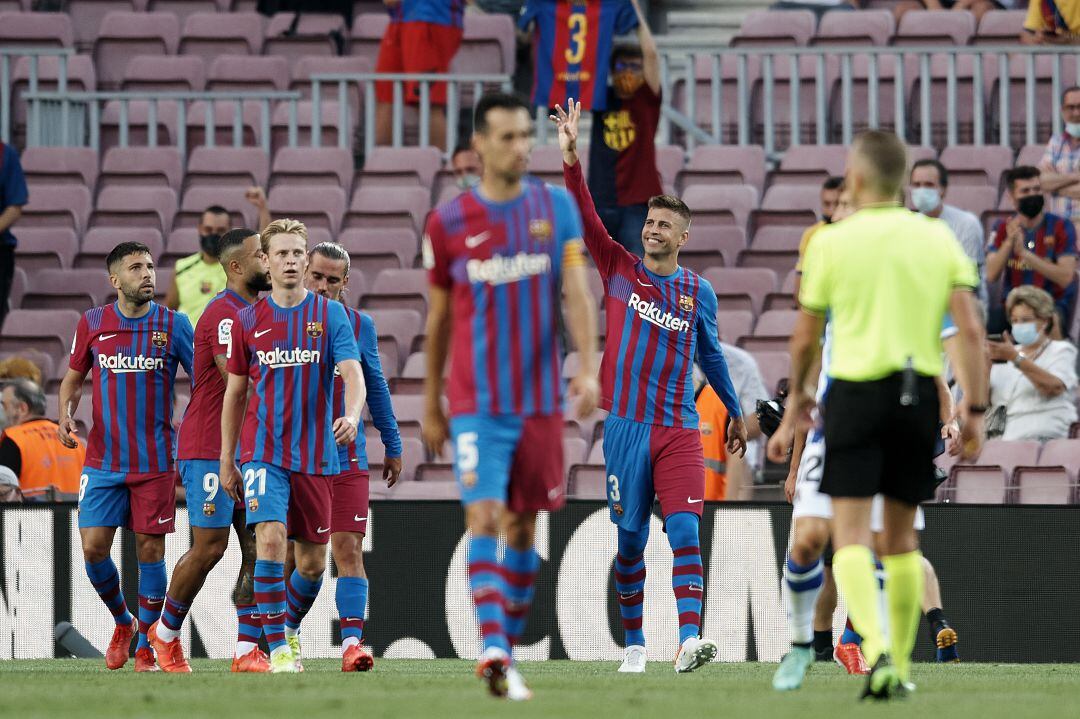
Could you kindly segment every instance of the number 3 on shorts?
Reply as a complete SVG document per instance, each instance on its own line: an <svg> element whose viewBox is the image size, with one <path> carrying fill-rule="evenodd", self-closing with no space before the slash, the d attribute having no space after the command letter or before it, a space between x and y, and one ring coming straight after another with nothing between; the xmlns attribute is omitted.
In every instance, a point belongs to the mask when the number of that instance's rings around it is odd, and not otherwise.
<svg viewBox="0 0 1080 719"><path fill-rule="evenodd" d="M609 475L608 479L609 489L609 496L612 501L616 502L620 501L621 495L619 485L619 481L616 475Z"/></svg>
<svg viewBox="0 0 1080 719"><path fill-rule="evenodd" d="M257 495L261 496L265 494L266 486L266 478L267 472L264 466L256 469L252 468L247 469L244 473L245 497L249 498ZM258 485L257 492L254 485L258 480Z"/></svg>
<svg viewBox="0 0 1080 719"><path fill-rule="evenodd" d="M456 462L459 473L475 472L479 463L479 454L477 446L478 432L465 432L458 435L456 443Z"/></svg>

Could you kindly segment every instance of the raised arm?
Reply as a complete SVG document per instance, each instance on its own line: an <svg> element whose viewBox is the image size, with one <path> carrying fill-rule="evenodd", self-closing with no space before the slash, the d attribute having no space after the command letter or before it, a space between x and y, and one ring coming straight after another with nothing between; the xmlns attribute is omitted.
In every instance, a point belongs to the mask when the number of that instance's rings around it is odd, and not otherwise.
<svg viewBox="0 0 1080 719"><path fill-rule="evenodd" d="M638 20L637 36L643 55L643 72L646 83L655 95L660 95L661 81L659 55L656 43L650 29L646 18L640 7L639 0L630 0L637 16Z"/></svg>

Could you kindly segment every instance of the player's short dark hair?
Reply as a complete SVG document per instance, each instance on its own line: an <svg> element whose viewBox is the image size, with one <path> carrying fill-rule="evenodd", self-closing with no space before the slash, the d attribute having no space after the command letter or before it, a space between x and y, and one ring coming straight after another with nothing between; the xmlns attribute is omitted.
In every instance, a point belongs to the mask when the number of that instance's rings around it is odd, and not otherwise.
<svg viewBox="0 0 1080 719"><path fill-rule="evenodd" d="M912 167L912 173L917 169L923 167L932 167L936 169L939 177L939 183L943 188L948 186L948 172L945 166L939 160L931 158L924 158L915 162Z"/></svg>
<svg viewBox="0 0 1080 719"><path fill-rule="evenodd" d="M347 250L340 244L333 242L320 242L311 249L308 254L310 259L312 255L317 254L331 260L345 262L345 267L344 276L348 277L351 264L350 256Z"/></svg>
<svg viewBox="0 0 1080 719"><path fill-rule="evenodd" d="M208 213L216 215L222 215L220 214L228 215L230 214L227 209L220 205L212 205L203 210L203 215Z"/></svg>
<svg viewBox="0 0 1080 719"><path fill-rule="evenodd" d="M257 231L247 228L233 228L220 237L217 244L217 255L220 260L224 261L229 253L236 248L242 246L247 239L252 236L260 236Z"/></svg>
<svg viewBox="0 0 1080 719"><path fill-rule="evenodd" d="M648 209L665 209L673 212L685 220L688 227L691 220L691 212L689 208L682 200L675 196L663 194L651 197L648 203Z"/></svg>
<svg viewBox="0 0 1080 719"><path fill-rule="evenodd" d="M1063 90L1060 97L1060 105L1064 105L1067 95L1073 92L1080 92L1080 85L1072 85Z"/></svg>
<svg viewBox="0 0 1080 719"><path fill-rule="evenodd" d="M635 42L620 42L613 47L610 58L610 68L614 69L616 62L636 59L643 60L644 56L641 46Z"/></svg>
<svg viewBox="0 0 1080 719"><path fill-rule="evenodd" d="M476 133L485 134L489 129L487 114L493 109L501 109L510 111L523 110L531 116L531 110L527 103L517 96L512 94L501 92L492 92L483 95L477 102L474 109L473 128Z"/></svg>
<svg viewBox="0 0 1080 719"><path fill-rule="evenodd" d="M1028 165L1021 165L1008 170L1004 174L1004 178L1009 189L1010 190L1014 189L1016 182L1023 180L1029 180L1041 177L1041 171L1036 167Z"/></svg>
<svg viewBox="0 0 1080 719"><path fill-rule="evenodd" d="M451 160L461 153L466 152L471 152L475 150L470 143L466 141L462 141L455 147L451 155Z"/></svg>
<svg viewBox="0 0 1080 719"><path fill-rule="evenodd" d="M46 396L41 386L32 380L25 378L15 378L4 382L4 386L10 386L13 390L13 394L16 400L25 403L28 407L31 414L35 416L44 416L46 411Z"/></svg>
<svg viewBox="0 0 1080 719"><path fill-rule="evenodd" d="M145 244L138 242L122 242L114 247L106 257L106 267L111 272L114 265L129 255L140 254L151 254L150 248Z"/></svg>
<svg viewBox="0 0 1080 719"><path fill-rule="evenodd" d="M873 168L873 176L866 178L868 183L874 185L874 190L883 196L896 197L900 193L907 175L907 148L903 141L894 133L880 130L866 130L855 137L853 147L866 164Z"/></svg>
<svg viewBox="0 0 1080 719"><path fill-rule="evenodd" d="M831 191L842 190L844 185L845 179L843 176L830 176L822 183L822 190Z"/></svg>

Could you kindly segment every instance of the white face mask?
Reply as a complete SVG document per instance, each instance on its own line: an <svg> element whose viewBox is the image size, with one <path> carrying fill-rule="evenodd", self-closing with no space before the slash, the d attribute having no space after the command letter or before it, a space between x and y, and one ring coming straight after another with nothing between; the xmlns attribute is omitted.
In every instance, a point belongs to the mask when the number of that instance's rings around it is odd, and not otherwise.
<svg viewBox="0 0 1080 719"><path fill-rule="evenodd" d="M1065 122L1065 130L1068 134L1074 138L1080 139L1080 122L1072 123L1074 122Z"/></svg>
<svg viewBox="0 0 1080 719"><path fill-rule="evenodd" d="M928 214L937 208L940 204L940 192L935 188L924 188L920 187L911 189L912 203L917 211L924 214Z"/></svg>
<svg viewBox="0 0 1080 719"><path fill-rule="evenodd" d="M1016 343L1022 346L1026 346L1034 344L1038 339L1041 334L1036 322L1024 322L1012 325L1011 334Z"/></svg>

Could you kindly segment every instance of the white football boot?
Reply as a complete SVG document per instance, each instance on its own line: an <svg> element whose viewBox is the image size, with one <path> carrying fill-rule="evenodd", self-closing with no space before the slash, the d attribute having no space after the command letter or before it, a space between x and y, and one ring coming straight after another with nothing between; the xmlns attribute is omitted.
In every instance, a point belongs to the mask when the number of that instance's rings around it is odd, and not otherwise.
<svg viewBox="0 0 1080 719"><path fill-rule="evenodd" d="M682 644L675 660L674 669L676 673L684 673L691 672L707 664L714 659L718 651L716 643L711 640L694 637L689 637Z"/></svg>
<svg viewBox="0 0 1080 719"><path fill-rule="evenodd" d="M626 647L624 660L618 670L619 673L645 673L646 669L647 656L645 647L640 645L631 645Z"/></svg>

